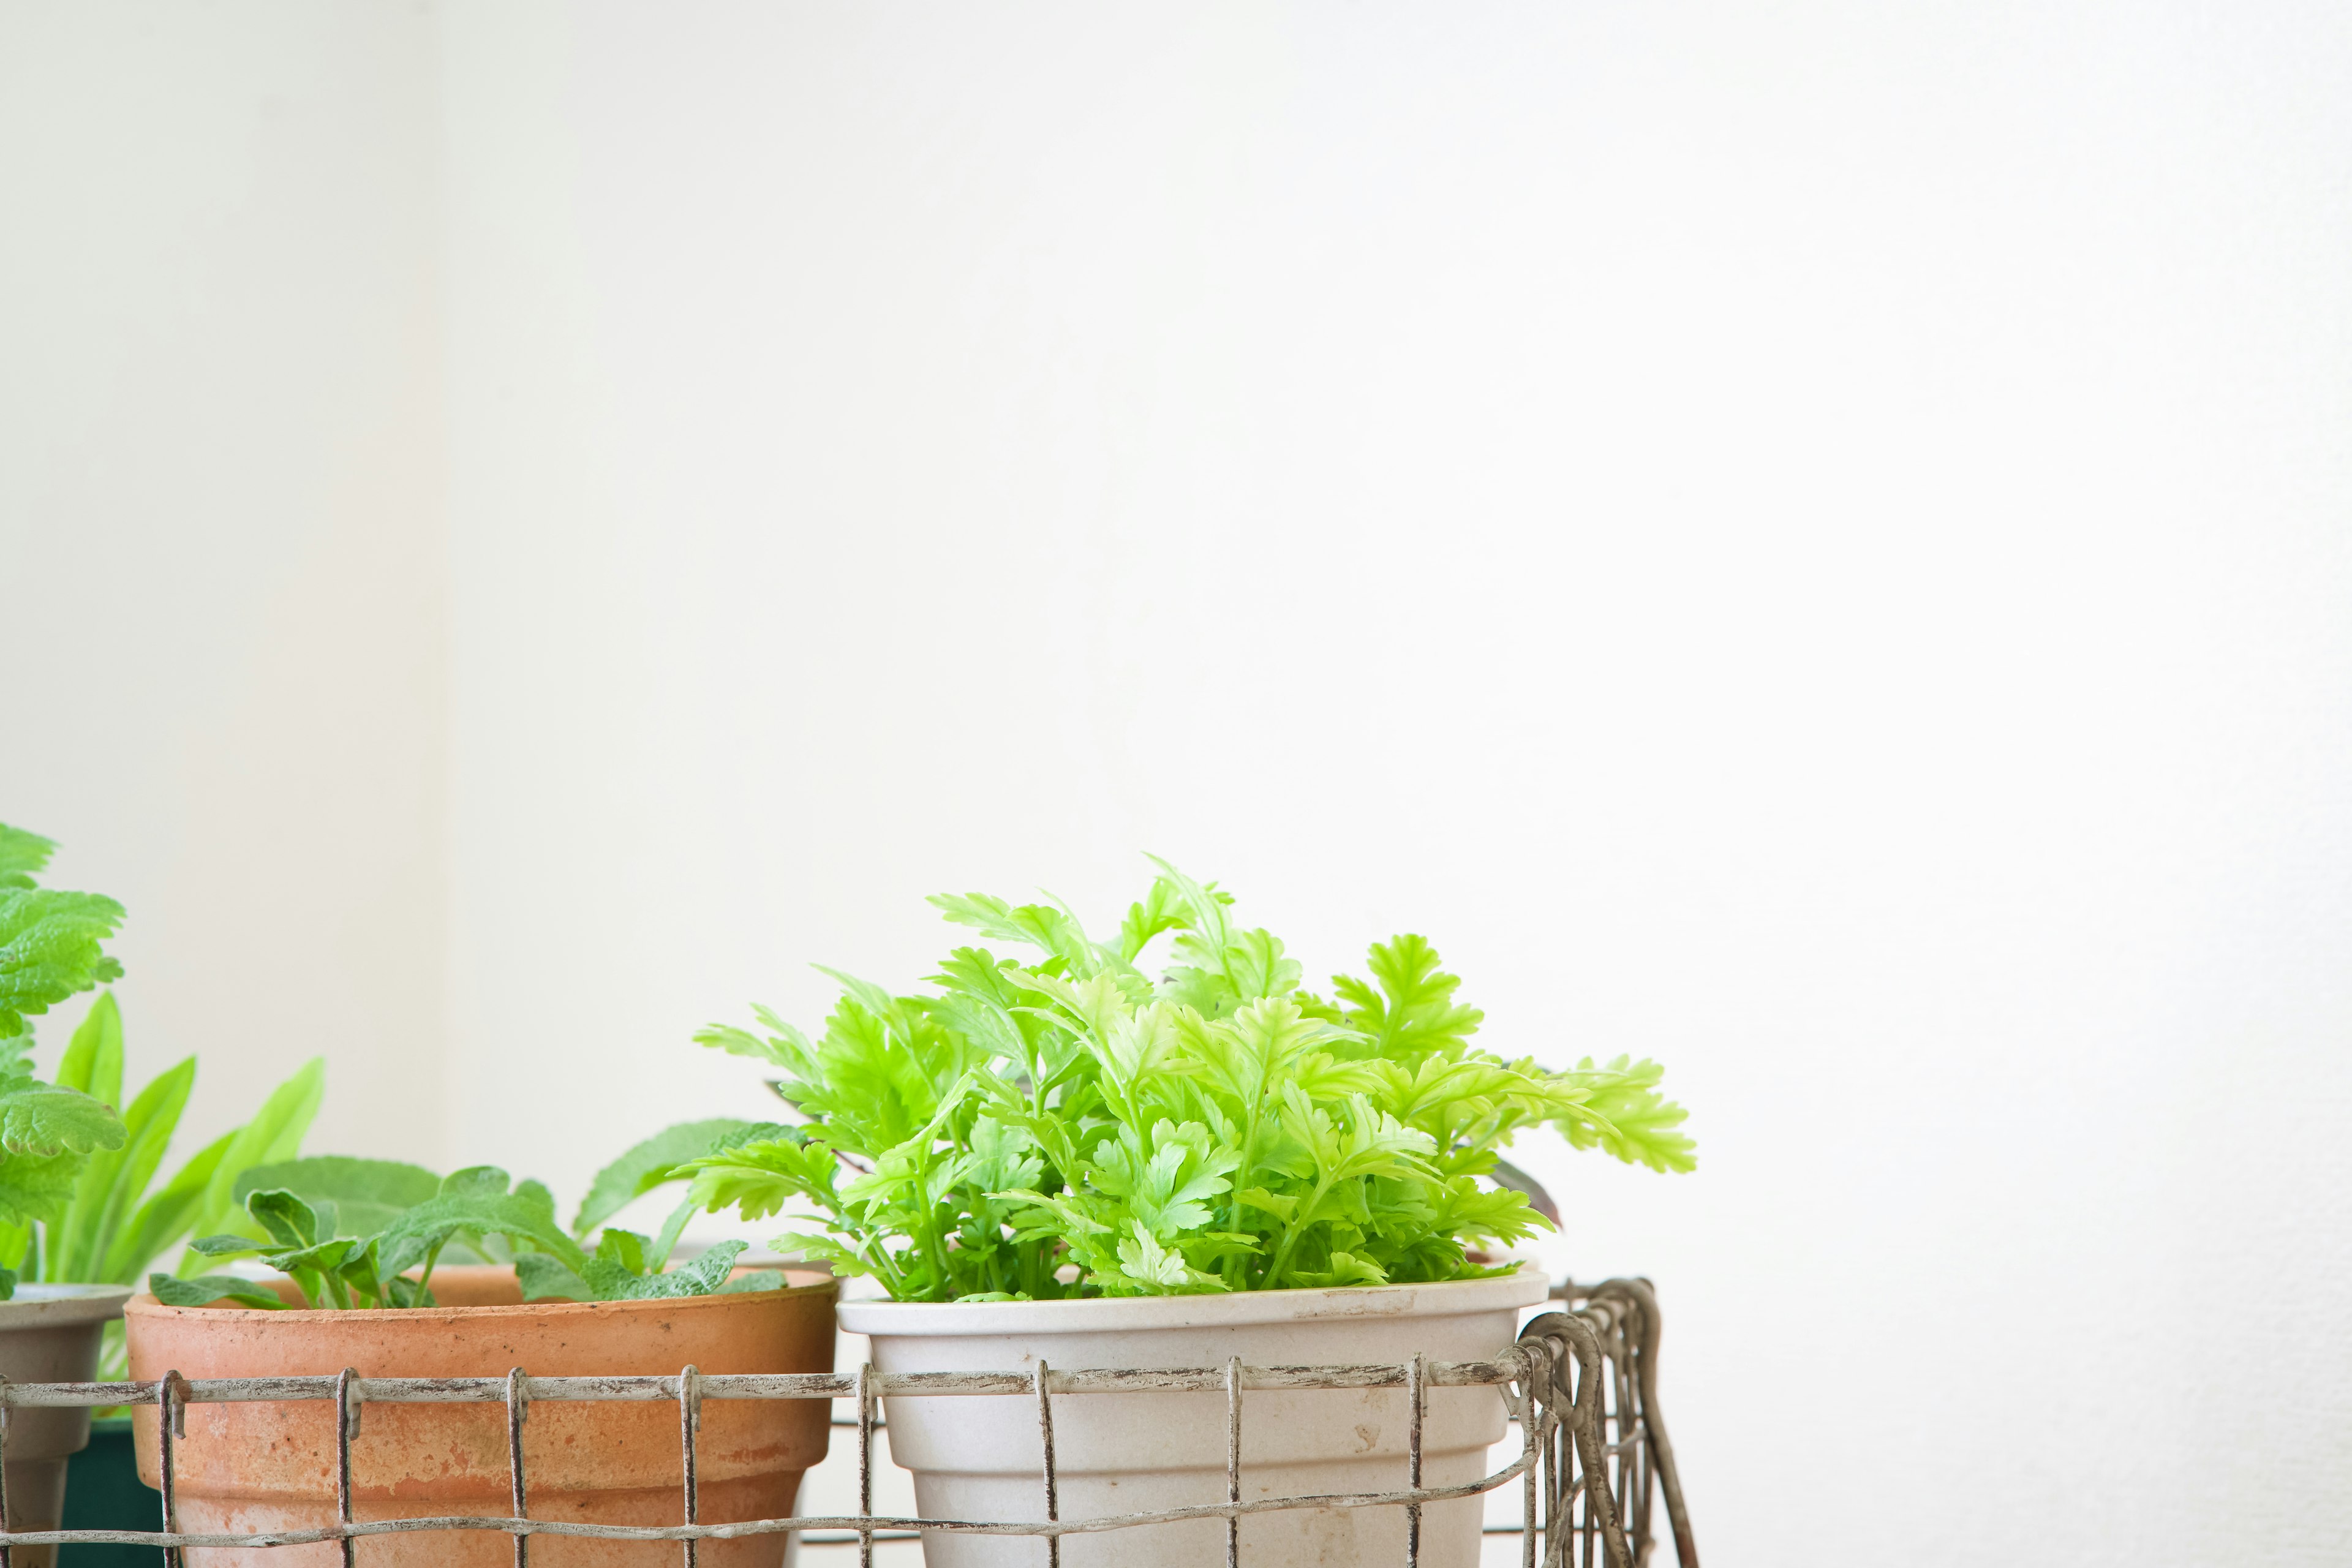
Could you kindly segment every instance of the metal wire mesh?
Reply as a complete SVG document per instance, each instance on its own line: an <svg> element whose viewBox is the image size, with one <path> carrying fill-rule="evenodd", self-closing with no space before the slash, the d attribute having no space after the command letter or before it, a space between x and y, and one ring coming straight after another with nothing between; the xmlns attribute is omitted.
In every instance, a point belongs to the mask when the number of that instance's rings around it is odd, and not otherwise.
<svg viewBox="0 0 2352 1568"><path fill-rule="evenodd" d="M687 1568L695 1568L698 1542L793 1531L834 1532L858 1544L861 1564L870 1568L876 1539L925 1532L1042 1537L1055 1565L1062 1537L1199 1519L1224 1519L1228 1568L1242 1562L1240 1519L1249 1514L1306 1508L1403 1508L1407 1521L1404 1563L1418 1568L1423 1506L1519 1485L1521 1559L1524 1568L1635 1568L1649 1559L1655 1502L1663 1498L1680 1568L1697 1568L1696 1553L1656 1397L1657 1305L1644 1280L1555 1289L1568 1307L1529 1322L1511 1352L1490 1362L1283 1367L1057 1371L1039 1363L1033 1373L960 1373L749 1375L703 1374L691 1365L672 1376L532 1378L520 1367L502 1378L361 1378L350 1368L332 1375L187 1381L174 1371L151 1382L0 1384L0 1461L14 1409L153 1404L158 1412L161 1530L0 1531L0 1568L16 1545L123 1543L163 1548L169 1568L182 1568L185 1548L262 1548L335 1542L350 1565L357 1540L373 1535L428 1531L499 1531L512 1535L517 1568L527 1568L531 1538L548 1534L678 1543ZM877 1516L872 1512L875 1404L887 1395L1027 1397L1034 1401L1044 1449L1040 1520L1013 1522ZM336 1407L336 1521L332 1526L246 1534L186 1533L179 1528L174 1454L189 1404L331 1400ZM1223 1503L1074 1520L1060 1519L1053 1418L1056 1397L1131 1392L1221 1392L1226 1399L1226 1485ZM531 1403L546 1401L676 1401L680 1412L682 1524L657 1528L536 1520L529 1517L522 1431ZM856 1402L859 1513L706 1524L699 1521L697 1438L705 1401L846 1398ZM511 1514L356 1520L350 1449L367 1404L470 1402L505 1406ZM1404 1487L1391 1491L1243 1500L1242 1434L1250 1391L1391 1388L1405 1390L1409 1414ZM1423 1416L1430 1387L1496 1386L1522 1433L1520 1455L1499 1471L1467 1485L1423 1485ZM0 1521L6 1520L5 1462L0 1462Z"/></svg>

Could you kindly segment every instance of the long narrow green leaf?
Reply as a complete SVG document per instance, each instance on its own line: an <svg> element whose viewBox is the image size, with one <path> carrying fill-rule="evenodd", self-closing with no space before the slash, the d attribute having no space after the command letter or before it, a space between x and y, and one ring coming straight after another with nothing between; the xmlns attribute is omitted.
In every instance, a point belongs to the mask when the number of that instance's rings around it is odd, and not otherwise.
<svg viewBox="0 0 2352 1568"><path fill-rule="evenodd" d="M110 990L101 991L76 1029L56 1075L57 1085L87 1093L110 1106L120 1108L123 1061L123 1037L119 1007Z"/></svg>
<svg viewBox="0 0 2352 1568"><path fill-rule="evenodd" d="M57 1086L82 1092L109 1106L120 1109L124 1052L122 1027L118 1005L110 989L100 994L77 1028L58 1067ZM74 1194L45 1237L41 1277L53 1281L88 1279L87 1267L94 1252L89 1240L125 1149L95 1152L77 1182Z"/></svg>
<svg viewBox="0 0 2352 1568"><path fill-rule="evenodd" d="M222 1134L188 1161L162 1191L142 1204L126 1226L119 1231L101 1262L98 1279L110 1283L138 1282L147 1266L173 1243L192 1231L202 1210L212 1176L243 1129Z"/></svg>
<svg viewBox="0 0 2352 1568"><path fill-rule="evenodd" d="M176 1130L195 1079L197 1061L192 1055L152 1081L132 1102L124 1118L129 1136L123 1149L97 1154L85 1171L65 1223L58 1228L52 1245L52 1279L95 1280L119 1233L138 1208Z"/></svg>

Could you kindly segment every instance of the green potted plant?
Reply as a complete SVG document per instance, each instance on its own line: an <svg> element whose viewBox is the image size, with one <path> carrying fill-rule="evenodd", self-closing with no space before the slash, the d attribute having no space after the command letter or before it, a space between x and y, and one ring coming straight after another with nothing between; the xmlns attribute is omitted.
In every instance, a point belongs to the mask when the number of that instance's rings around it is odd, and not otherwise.
<svg viewBox="0 0 2352 1568"><path fill-rule="evenodd" d="M157 1259L193 1233L207 1234L243 1218L236 1182L256 1165L294 1157L323 1099L324 1060L314 1058L272 1091L252 1120L215 1139L155 1186L196 1079L197 1060L192 1055L167 1069L123 1103L124 1045L121 1011L111 991L100 991L77 1028L58 1068L57 1082L120 1110L127 1135L123 1146L92 1154L62 1208L50 1219L0 1229L0 1256L24 1278L56 1284L101 1284L123 1301ZM89 1445L68 1460L66 1528L147 1529L153 1525L155 1499L139 1481L128 1413L101 1410L91 1417ZM117 1546L80 1548L81 1568L159 1564L154 1549ZM128 1376L120 1318L105 1322L96 1376L109 1382Z"/></svg>
<svg viewBox="0 0 2352 1568"><path fill-rule="evenodd" d="M851 977L824 1031L813 1038L762 1008L760 1032L716 1026L697 1038L768 1066L797 1123L746 1133L639 1183L690 1178L688 1205L802 1221L775 1245L877 1281L887 1300L845 1303L842 1325L868 1336L882 1371L1216 1366L1486 1360L1509 1349L1521 1310L1546 1297L1542 1274L1477 1255L1547 1226L1520 1193L1493 1181L1499 1148L1531 1128L1664 1172L1692 1169L1693 1148L1649 1061L1552 1068L1473 1047L1479 1021L1424 939L1402 935L1370 950L1370 978L1339 977L1328 998L1302 989L1300 967L1271 932L1238 924L1228 895L1165 866L1109 941L1092 940L1066 908L971 895L933 899L948 918L1027 956L958 946L923 993L903 995ZM1063 1519L1224 1501L1226 1435L1223 1396L1151 1394L1074 1397L1055 1412ZM924 1516L1011 1521L1039 1517L1036 1413L1014 1401L938 1398L888 1401L893 1457L912 1470ZM1247 1498L1395 1489L1405 1469L1402 1394L1374 1391L1253 1394L1243 1437ZM1246 1558L1267 1564L1392 1560L1403 1553L1402 1510L1276 1510L1243 1520ZM1433 1488L1475 1479L1506 1417L1493 1389L1446 1387L1428 1395L1424 1478ZM1218 1560L1225 1527L1211 1521L1066 1538L1064 1562L1154 1564ZM1427 1508L1423 1562L1475 1563L1481 1510L1475 1498ZM925 1552L934 1568L1042 1561L1039 1542L1006 1537L930 1535Z"/></svg>
<svg viewBox="0 0 2352 1568"><path fill-rule="evenodd" d="M37 880L56 846L37 835L0 824L0 1253L35 1224L55 1221L64 1211L93 1157L125 1146L125 1127L109 1106L70 1087L40 1081L32 1068L30 1017L121 973L120 964L103 950L124 916L121 905L100 895L42 888ZM13 1382L87 1381L95 1373L103 1329L120 1311L129 1290L89 1283L21 1283L16 1268L0 1265L0 1376ZM24 1411L10 1423L7 1525L13 1530L54 1530L61 1514L68 1458L87 1445L90 1417L85 1409ZM55 1557L49 1548L27 1548L16 1561L43 1568Z"/></svg>
<svg viewBox="0 0 2352 1568"><path fill-rule="evenodd" d="M736 1269L741 1243L727 1243L674 1268L656 1239L608 1226L588 1245L563 1229L545 1187L484 1166L441 1175L397 1162L320 1156L249 1171L240 1182L247 1232L199 1237L190 1250L214 1270L193 1277L157 1273L127 1310L131 1374L147 1380L173 1369L191 1378L331 1374L351 1367L364 1377L566 1376L824 1372L832 1367L834 1280ZM176 1500L184 1528L228 1532L320 1527L336 1518L332 1407L320 1402L194 1405L176 1449ZM675 1406L553 1403L535 1407L524 1434L530 1508L537 1517L633 1526L680 1522L680 1454ZM505 1414L478 1403L372 1406L351 1450L355 1517L374 1520L509 1512ZM802 1473L825 1452L829 1410L825 1402L724 1402L707 1410L698 1452L701 1521L717 1523L789 1514ZM359 1555L383 1566L503 1564L513 1557L505 1537L478 1532L391 1533L369 1541ZM548 1537L532 1549L535 1562L649 1567L676 1562L675 1545ZM781 1535L705 1543L699 1557L715 1567L772 1568L785 1549ZM331 1545L222 1554L225 1561L333 1563ZM155 1482L155 1411L136 1412L142 1471ZM256 1260L267 1273L232 1271L220 1259Z"/></svg>

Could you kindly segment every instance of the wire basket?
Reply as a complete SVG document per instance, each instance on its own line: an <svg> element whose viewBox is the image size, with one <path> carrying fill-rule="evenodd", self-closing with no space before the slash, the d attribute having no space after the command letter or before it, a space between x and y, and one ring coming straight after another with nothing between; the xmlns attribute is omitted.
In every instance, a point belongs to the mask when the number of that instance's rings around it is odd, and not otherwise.
<svg viewBox="0 0 2352 1568"><path fill-rule="evenodd" d="M186 1548L263 1548L336 1542L348 1566L360 1539L395 1532L489 1530L511 1535L516 1568L528 1568L534 1536L677 1542L685 1568L696 1568L698 1542L799 1531L807 1543L856 1543L869 1568L877 1538L961 1533L1043 1538L1049 1564L1058 1564L1063 1537L1201 1519L1224 1519L1228 1568L1241 1563L1240 1518L1276 1510L1402 1508L1406 1517L1404 1564L1419 1568L1423 1507L1518 1486L1522 1521L1487 1532L1517 1535L1523 1568L1636 1568L1650 1558L1656 1505L1662 1499L1680 1568L1697 1568L1696 1553L1656 1395L1659 1314L1647 1281L1620 1279L1591 1287L1557 1286L1551 1295L1568 1305L1531 1321L1508 1353L1489 1362L1290 1367L1052 1371L1041 1363L1033 1373L958 1373L716 1375L688 1366L674 1376L532 1378L520 1367L503 1378L363 1379L349 1369L336 1375L104 1383L0 1384L0 1460L5 1460L11 1414L21 1409L153 1404L158 1409L161 1530L0 1531L0 1568L11 1568L15 1546L121 1543L163 1548L169 1568L183 1568ZM336 1522L331 1526L252 1534L192 1534L178 1528L173 1452L189 1404L331 1400L336 1407ZM1053 1415L1056 1397L1133 1392L1223 1393L1227 1405L1226 1501L1175 1510L1072 1520L1059 1518ZM875 1516L872 1508L877 1402L884 1395L1006 1397L1034 1400L1043 1444L1038 1520L1009 1522ZM539 1400L672 1402L679 1408L683 1523L657 1528L536 1520L528 1515L522 1429L529 1404ZM854 1401L860 1512L707 1524L698 1521L697 1435L706 1400L842 1399ZM362 1521L353 1518L351 1446L366 1404L466 1402L504 1405L512 1513ZM1403 1388L1409 1414L1404 1487L1379 1493L1244 1500L1241 1432L1252 1390ZM1521 1433L1520 1453L1496 1473L1463 1486L1423 1486L1422 1417L1429 1387L1497 1387ZM0 1461L0 1511L5 1509L5 1464Z"/></svg>

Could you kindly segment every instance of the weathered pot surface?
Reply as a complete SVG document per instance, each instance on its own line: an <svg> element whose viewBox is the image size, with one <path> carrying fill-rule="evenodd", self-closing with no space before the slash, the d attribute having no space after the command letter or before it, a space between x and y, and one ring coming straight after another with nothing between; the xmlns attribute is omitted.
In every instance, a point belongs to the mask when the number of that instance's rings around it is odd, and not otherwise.
<svg viewBox="0 0 2352 1568"><path fill-rule="evenodd" d="M1515 1342L1521 1310L1547 1299L1549 1280L1533 1268L1502 1278L1441 1284L1045 1302L843 1303L842 1327L871 1336L873 1363L884 1373L964 1370L1033 1372L1040 1360L1059 1370L1222 1368L1236 1355L1246 1365L1403 1364L1418 1353L1433 1362L1476 1362L1505 1354ZM1058 1394L1053 1408L1059 1518L1066 1521L1225 1501L1228 1412L1223 1394ZM1244 1395L1242 1424L1243 1500L1402 1490L1406 1485L1407 1396L1396 1389L1264 1391ZM885 1400L892 1458L910 1470L924 1517L1005 1521L1043 1518L1042 1442L1034 1400L984 1396L894 1398ZM1241 1560L1266 1568L1403 1561L1405 1528L1402 1508L1280 1510L1242 1519ZM1423 1485L1464 1485L1486 1474L1487 1448L1504 1436L1507 1412L1496 1389L1431 1388L1425 1403ZM1226 1524L1214 1519L1064 1536L1060 1561L1070 1568L1185 1568L1224 1560ZM1475 1568L1484 1501L1475 1497L1425 1507L1420 1561L1428 1568ZM1024 1568L1048 1561L1043 1539L931 1533L923 1543L929 1568Z"/></svg>
<svg viewBox="0 0 2352 1568"><path fill-rule="evenodd" d="M0 1377L11 1383L86 1382L94 1378L105 1324L119 1316L132 1293L129 1286L21 1283L12 1300L0 1303ZM88 1444L90 1415L89 1408L51 1407L12 1411L7 1436L5 1475L8 1526L16 1531L58 1529L64 1504L67 1460ZM20 1568L47 1568L54 1562L55 1547L27 1546L14 1549L11 1561Z"/></svg>
<svg viewBox="0 0 2352 1568"><path fill-rule="evenodd" d="M436 1309L340 1310L169 1308L142 1295L127 1310L131 1376L150 1380L173 1370L189 1379L335 1373L349 1366L363 1377L502 1377L518 1366L532 1376L671 1375L690 1364L705 1373L814 1373L832 1369L834 1281L799 1273L785 1290L631 1302L521 1304L509 1269L436 1270ZM336 1515L333 1405L310 1400L188 1405L185 1438L175 1443L176 1503L184 1531L237 1533L331 1526ZM680 1412L669 1402L541 1402L530 1405L522 1431L529 1512L536 1519L645 1526L683 1522ZM365 1521L454 1515L506 1517L512 1512L504 1406L478 1404L367 1405L351 1448L355 1519ZM826 1452L829 1402L712 1400L705 1405L697 1447L699 1520L713 1523L788 1516L803 1473ZM406 1532L361 1538L356 1560L373 1568L504 1568L515 1559L507 1532ZM667 1568L680 1559L678 1545L537 1535L530 1550L536 1568ZM294 1548L192 1550L191 1563L324 1568L340 1561L332 1542ZM785 1550L781 1533L703 1544L698 1558L710 1568L773 1568ZM156 1412L136 1412L142 1479L158 1485Z"/></svg>

